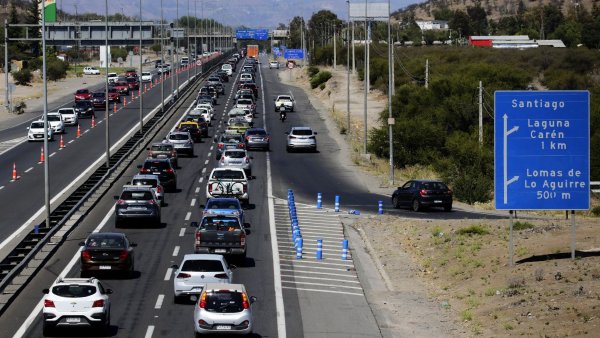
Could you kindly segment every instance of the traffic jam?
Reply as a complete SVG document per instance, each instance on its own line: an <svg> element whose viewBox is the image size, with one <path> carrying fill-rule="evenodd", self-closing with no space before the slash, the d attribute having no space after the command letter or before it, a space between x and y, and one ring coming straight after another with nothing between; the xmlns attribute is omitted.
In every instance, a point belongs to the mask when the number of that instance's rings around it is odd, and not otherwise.
<svg viewBox="0 0 600 338"><path fill-rule="evenodd" d="M178 192L177 170L184 164L179 158L186 157L195 161L194 144L214 140L216 166L206 176L205 202L199 220L189 223L194 230L192 244L179 263L171 266L173 285L173 304L195 303L194 312L188 314L194 321L194 331L196 335L215 333L248 334L253 330L252 304L257 300L243 284L236 283L233 272L236 263L242 264L246 258L246 245L250 224L246 223L245 211L250 202L248 186L253 177L251 149L269 150L271 137L265 129L254 126L258 94L258 88L255 81L259 63L255 57L245 58L245 50L233 55L204 80L192 105L163 138L148 145L145 160L137 165L138 171L114 198L114 225L117 229L127 227L163 227L163 210L168 204L169 194ZM136 241L124 233L115 231L107 232L93 232L80 243L79 278L60 277L48 288L43 290L43 335L53 335L56 331L65 332L73 328L89 328L107 331L111 324L111 295L114 291L104 286L101 280L106 274L130 277L136 274ZM76 92L75 106L59 113L57 119L77 126L77 117L94 116L94 108L106 105L104 94L93 93L85 88ZM144 79L133 71L123 77L113 76L109 100L115 103L125 98L129 91L138 91L140 87L138 78L152 83L152 77ZM226 100L224 83L238 79L231 109L224 114L223 131L217 134L215 108L219 101ZM47 136L52 139L64 125L57 127L52 123ZM31 140L43 138L43 128L41 136L32 136ZM241 60L243 65L237 69Z"/></svg>

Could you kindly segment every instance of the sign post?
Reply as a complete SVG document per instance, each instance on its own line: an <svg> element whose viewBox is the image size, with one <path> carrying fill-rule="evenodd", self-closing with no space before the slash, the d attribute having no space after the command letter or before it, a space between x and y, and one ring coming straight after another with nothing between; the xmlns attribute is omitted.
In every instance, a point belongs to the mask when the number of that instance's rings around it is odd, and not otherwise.
<svg viewBox="0 0 600 338"><path fill-rule="evenodd" d="M589 160L590 156L589 137L590 103L588 91L495 91L495 120L494 125L495 149L495 207L499 210L571 210L574 217L574 210L588 210L590 201L590 179ZM575 243L572 243L572 257L574 258ZM512 266L512 253L509 261ZM512 237L510 241L512 247Z"/></svg>

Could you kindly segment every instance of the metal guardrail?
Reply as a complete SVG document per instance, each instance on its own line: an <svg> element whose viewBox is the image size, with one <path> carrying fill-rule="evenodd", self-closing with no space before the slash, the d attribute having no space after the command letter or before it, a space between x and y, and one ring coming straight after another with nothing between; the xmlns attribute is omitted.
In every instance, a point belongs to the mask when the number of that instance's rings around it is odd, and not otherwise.
<svg viewBox="0 0 600 338"><path fill-rule="evenodd" d="M590 184L591 192L596 194L600 194L600 181L591 181Z"/></svg>
<svg viewBox="0 0 600 338"><path fill-rule="evenodd" d="M116 170L136 148L143 141L150 142L146 136L151 133L161 120L170 114L176 113L185 100L181 99L177 101L172 100L165 105L166 109L162 111L156 107L157 111L153 117L149 119L143 127L141 133L138 131L115 152L109 160L110 169L102 165L93 173L63 202L51 212L51 227L45 227L45 221L36 229L32 230L0 263L0 292L4 292L5 289L13 280L40 251L61 228L80 208ZM216 67L220 61L229 56L232 52L224 54L221 58L209 61L206 65L210 69L192 80L187 80L186 97L196 94L191 90L191 85L199 79L209 75ZM175 102L181 102L179 106L175 106ZM78 223L86 216L84 215L79 219ZM2 311L6 307L1 307L0 314ZM19 293L15 292L13 296Z"/></svg>

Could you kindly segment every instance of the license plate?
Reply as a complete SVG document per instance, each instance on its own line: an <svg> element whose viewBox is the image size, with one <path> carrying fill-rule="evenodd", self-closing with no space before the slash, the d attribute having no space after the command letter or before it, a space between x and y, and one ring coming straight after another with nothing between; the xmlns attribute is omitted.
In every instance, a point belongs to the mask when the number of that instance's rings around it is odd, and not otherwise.
<svg viewBox="0 0 600 338"><path fill-rule="evenodd" d="M98 269L103 270L111 270L111 266L109 265L102 265L98 267L100 268Z"/></svg>
<svg viewBox="0 0 600 338"><path fill-rule="evenodd" d="M154 175L160 175L160 172L153 172Z"/></svg>
<svg viewBox="0 0 600 338"><path fill-rule="evenodd" d="M82 320L81 319L77 317L74 317L70 318L66 318L66 322L69 323L78 323Z"/></svg>
<svg viewBox="0 0 600 338"><path fill-rule="evenodd" d="M226 249L215 249L214 252L217 253L226 253Z"/></svg>
<svg viewBox="0 0 600 338"><path fill-rule="evenodd" d="M34 135L35 138L42 138L42 135Z"/></svg>
<svg viewBox="0 0 600 338"><path fill-rule="evenodd" d="M440 200L434 200L434 203L442 203L442 201Z"/></svg>
<svg viewBox="0 0 600 338"><path fill-rule="evenodd" d="M161 154L157 155L157 158L161 159L162 158L167 158L167 156L168 155Z"/></svg>
<svg viewBox="0 0 600 338"><path fill-rule="evenodd" d="M217 325L216 328L218 330L230 330L231 328L231 326L229 325Z"/></svg>

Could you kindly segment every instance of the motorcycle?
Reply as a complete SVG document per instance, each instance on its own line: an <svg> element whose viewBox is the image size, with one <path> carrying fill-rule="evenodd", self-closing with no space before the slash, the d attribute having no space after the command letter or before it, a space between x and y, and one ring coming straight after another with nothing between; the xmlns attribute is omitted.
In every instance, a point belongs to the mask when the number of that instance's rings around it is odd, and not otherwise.
<svg viewBox="0 0 600 338"><path fill-rule="evenodd" d="M287 116L286 115L285 107L281 106L283 107L280 107L280 119L282 122L282 124L285 120Z"/></svg>

